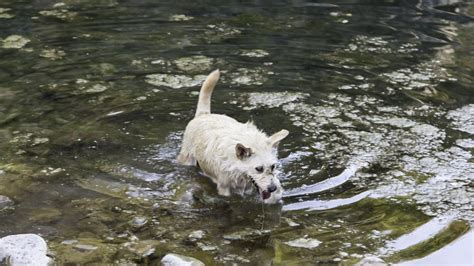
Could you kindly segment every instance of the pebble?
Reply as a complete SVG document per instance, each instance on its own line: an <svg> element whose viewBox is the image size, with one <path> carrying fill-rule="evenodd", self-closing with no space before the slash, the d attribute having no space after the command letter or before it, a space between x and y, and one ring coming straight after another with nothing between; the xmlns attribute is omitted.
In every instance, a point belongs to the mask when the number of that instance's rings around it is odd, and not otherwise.
<svg viewBox="0 0 474 266"><path fill-rule="evenodd" d="M0 209L1 209L12 206L13 205L13 201L8 197L1 195L0 196Z"/></svg>
<svg viewBox="0 0 474 266"><path fill-rule="evenodd" d="M129 224L135 229L138 229L144 226L148 223L148 219L146 217L138 216L132 219Z"/></svg>
<svg viewBox="0 0 474 266"><path fill-rule="evenodd" d="M198 230L191 232L188 237L191 239L202 239L204 236L204 231L202 230Z"/></svg>

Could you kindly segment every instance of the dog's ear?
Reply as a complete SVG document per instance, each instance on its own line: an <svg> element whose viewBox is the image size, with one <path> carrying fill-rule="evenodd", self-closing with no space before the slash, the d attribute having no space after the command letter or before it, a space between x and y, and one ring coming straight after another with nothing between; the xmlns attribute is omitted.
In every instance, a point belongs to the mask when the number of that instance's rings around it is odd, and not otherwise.
<svg viewBox="0 0 474 266"><path fill-rule="evenodd" d="M248 148L241 144L242 143L237 143L239 144L236 144L235 149L237 158L241 160L245 158L247 158L251 156L252 152L251 148Z"/></svg>
<svg viewBox="0 0 474 266"><path fill-rule="evenodd" d="M272 145L273 148L277 148L280 141L284 139L284 138L288 136L289 132L289 131L284 129L277 132L275 133L271 136L270 136L268 141L270 145Z"/></svg>

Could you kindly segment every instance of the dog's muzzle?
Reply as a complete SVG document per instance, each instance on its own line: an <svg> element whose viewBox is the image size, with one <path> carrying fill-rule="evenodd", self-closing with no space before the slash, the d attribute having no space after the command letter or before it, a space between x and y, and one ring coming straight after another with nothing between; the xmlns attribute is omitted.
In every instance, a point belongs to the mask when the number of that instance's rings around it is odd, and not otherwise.
<svg viewBox="0 0 474 266"><path fill-rule="evenodd" d="M261 190L257 184L252 177L249 176L250 179L256 188L257 192L259 193L263 200L270 198L271 194L277 190L277 186L272 182L267 188L266 190Z"/></svg>

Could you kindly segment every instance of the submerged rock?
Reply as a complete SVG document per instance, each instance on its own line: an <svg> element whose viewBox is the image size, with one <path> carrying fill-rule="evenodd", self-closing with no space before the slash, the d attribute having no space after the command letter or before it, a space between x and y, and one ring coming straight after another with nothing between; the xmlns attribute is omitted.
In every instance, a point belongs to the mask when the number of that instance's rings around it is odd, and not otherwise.
<svg viewBox="0 0 474 266"><path fill-rule="evenodd" d="M39 12L40 15L47 17L53 17L58 19L68 21L66 20L71 20L76 17L78 13L77 12L73 12L66 9L57 9L55 10L44 10Z"/></svg>
<svg viewBox="0 0 474 266"><path fill-rule="evenodd" d="M214 251L218 250L218 247L213 245L209 245L199 242L198 241L197 245L201 250L206 251Z"/></svg>
<svg viewBox="0 0 474 266"><path fill-rule="evenodd" d="M389 42L381 37L373 37L362 35L358 35L353 38L351 43L349 44L347 49L345 49L346 52L357 51L363 53L389 54L394 52L389 46ZM340 22L344 24L348 22L347 20L341 20Z"/></svg>
<svg viewBox="0 0 474 266"><path fill-rule="evenodd" d="M261 246L266 245L269 239L271 234L271 230L264 230L252 229L248 228L241 231L230 233L232 234L227 234L223 236L224 239L236 242L238 242L246 244Z"/></svg>
<svg viewBox="0 0 474 266"><path fill-rule="evenodd" d="M206 77L205 75L197 75L193 77L189 77L184 75L160 74L151 74L146 76L146 82L152 85L159 86L163 86L172 88L177 89L185 87L191 87L200 85Z"/></svg>
<svg viewBox="0 0 474 266"><path fill-rule="evenodd" d="M105 91L109 88L107 86L100 84L96 84L90 87L85 89L84 92L93 94L96 93L100 93Z"/></svg>
<svg viewBox="0 0 474 266"><path fill-rule="evenodd" d="M156 251L160 244L160 242L156 240L145 240L141 241L135 242L130 242L123 244L127 251L131 252L134 256L138 256L140 258L144 258L150 256L152 256Z"/></svg>
<svg viewBox="0 0 474 266"><path fill-rule="evenodd" d="M97 247L92 245L82 244L78 244L73 247L80 251L85 251L85 252L89 251L93 251L99 248Z"/></svg>
<svg viewBox="0 0 474 266"><path fill-rule="evenodd" d="M29 220L33 221L36 223L41 224L50 223L57 220L61 217L62 213L59 209L51 208L38 208L34 210L30 213L30 215Z"/></svg>
<svg viewBox="0 0 474 266"><path fill-rule="evenodd" d="M293 102L307 98L310 95L305 93L287 92L254 92L252 93L244 94L243 97L247 97L246 101L241 101L245 103L239 103L239 106L246 110L252 110L264 107L269 108L274 108L279 107L285 104Z"/></svg>
<svg viewBox="0 0 474 266"><path fill-rule="evenodd" d="M186 21L194 19L195 18L191 16L187 16L183 14L175 14L177 15L173 15L169 17L169 20L172 21Z"/></svg>
<svg viewBox="0 0 474 266"><path fill-rule="evenodd" d="M242 56L251 57L264 57L269 55L270 54L266 51L261 49L256 49L252 50L243 50L241 53Z"/></svg>
<svg viewBox="0 0 474 266"><path fill-rule="evenodd" d="M209 43L213 42L217 42L234 37L241 34L241 31L238 29L230 26L224 23L221 23L216 25L212 24L211 25L207 25L207 29L204 33L205 39L205 41Z"/></svg>
<svg viewBox="0 0 474 266"><path fill-rule="evenodd" d="M196 259L191 257L176 254L170 253L163 257L161 261L161 265L166 266L204 266L205 264L199 260Z"/></svg>
<svg viewBox="0 0 474 266"><path fill-rule="evenodd" d="M58 60L63 58L66 54L64 51L56 49L45 49L40 52L40 57L47 58L54 61L54 60Z"/></svg>
<svg viewBox="0 0 474 266"><path fill-rule="evenodd" d="M8 197L1 195L0 196L0 210L4 208L9 207L13 205L13 201Z"/></svg>
<svg viewBox="0 0 474 266"><path fill-rule="evenodd" d="M134 217L129 223L134 230L136 230L140 229L146 225L148 224L148 219L146 217L140 216L136 216L138 217Z"/></svg>
<svg viewBox="0 0 474 266"><path fill-rule="evenodd" d="M3 42L2 48L16 49L20 49L30 42L30 40L26 38L19 35L11 35L4 39Z"/></svg>
<svg viewBox="0 0 474 266"><path fill-rule="evenodd" d="M231 74L231 84L238 85L260 85L264 84L267 80L267 77L264 76L265 74L263 69L259 68L250 69L244 68L240 68Z"/></svg>
<svg viewBox="0 0 474 266"><path fill-rule="evenodd" d="M310 249L318 247L322 242L316 239L308 238L303 238L305 237L301 238L285 242L285 244L286 244L293 247L306 248Z"/></svg>
<svg viewBox="0 0 474 266"><path fill-rule="evenodd" d="M35 146L47 143L49 142L49 139L47 138L35 138L33 141L32 146Z"/></svg>
<svg viewBox="0 0 474 266"><path fill-rule="evenodd" d="M189 238L193 240L202 239L204 237L205 233L203 230L197 230L192 232L191 232L188 237Z"/></svg>
<svg viewBox="0 0 474 266"><path fill-rule="evenodd" d="M11 10L10 8L0 8L0 19L9 19L14 17L16 16L7 13L8 11L12 11Z"/></svg>
<svg viewBox="0 0 474 266"><path fill-rule="evenodd" d="M112 75L116 73L117 71L117 67L114 65L110 63L101 63L99 64L95 64L91 65L91 69L98 72L99 73L104 76Z"/></svg>
<svg viewBox="0 0 474 266"><path fill-rule="evenodd" d="M0 239L0 263L4 262L8 265L48 265L51 260L47 255L47 245L44 239L38 235L32 234L21 234L17 235L12 235L4 237Z"/></svg>
<svg viewBox="0 0 474 266"><path fill-rule="evenodd" d="M58 244L52 243L51 249L54 250L54 253L59 255L55 261L58 265L71 264L77 264L81 265L91 263L97 263L99 262L103 264L112 263L110 259L113 255L117 253L119 246L108 243L104 243L102 240L91 238L78 238L78 239L62 241L62 242Z"/></svg>
<svg viewBox="0 0 474 266"><path fill-rule="evenodd" d="M201 55L196 55L198 56L185 57L174 60L173 63L181 70L188 72L199 72L208 71L214 63L214 59Z"/></svg>

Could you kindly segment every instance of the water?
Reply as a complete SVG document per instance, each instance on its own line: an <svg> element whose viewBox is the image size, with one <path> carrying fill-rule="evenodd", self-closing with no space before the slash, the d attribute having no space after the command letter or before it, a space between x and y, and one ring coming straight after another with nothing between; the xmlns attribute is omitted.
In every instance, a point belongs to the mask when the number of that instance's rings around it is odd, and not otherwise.
<svg viewBox="0 0 474 266"><path fill-rule="evenodd" d="M449 244L465 238L473 223L474 137L474 50L473 5L465 1L339 1L329 4L317 1L207 1L203 2L86 0L48 1L7 1L0 3L0 193L15 202L0 210L0 236L25 232L41 234L48 242L51 254L58 263L122 262L153 263L169 252L192 256L210 264L250 263L267 264L307 263L352 264L367 256L376 256L392 263L423 258L440 251L458 261L460 256ZM261 206L255 198L219 197L214 185L196 169L178 166L175 161L185 124L193 117L199 83L214 68L221 68L222 77L213 99L213 112L229 114L241 121L252 120L269 134L286 127L291 133L280 146L282 186L286 189L283 206Z"/></svg>

